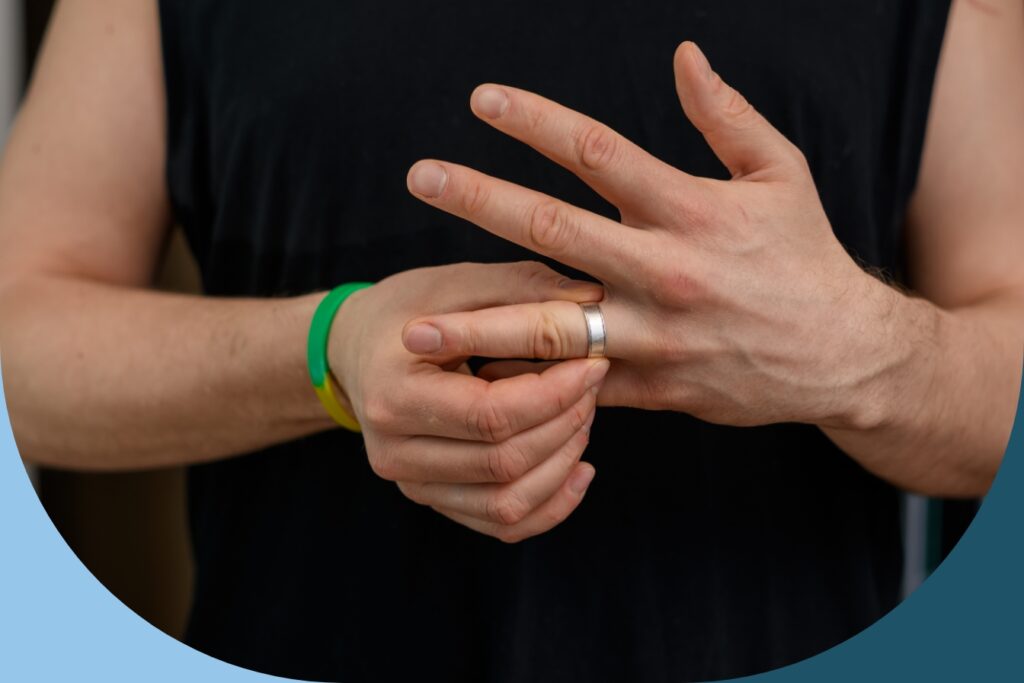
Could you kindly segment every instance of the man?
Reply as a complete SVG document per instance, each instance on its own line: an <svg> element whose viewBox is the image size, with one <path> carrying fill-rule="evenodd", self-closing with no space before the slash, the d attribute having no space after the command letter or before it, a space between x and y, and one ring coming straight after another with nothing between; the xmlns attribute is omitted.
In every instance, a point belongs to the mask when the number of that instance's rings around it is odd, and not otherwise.
<svg viewBox="0 0 1024 683"><path fill-rule="evenodd" d="M254 669L307 678L493 680L706 679L764 670L816 653L871 623L896 603L899 557L896 486L944 495L980 495L993 478L1010 428L1020 375L1024 278L1019 267L1024 96L1021 3L953 6L908 2L883 7L748 4L712 10L688 2L638 7L517 4L497 23L479 3L385 9L376 4L66 2L60 6L0 177L0 306L5 383L22 455L51 465L110 469L189 463L198 588L187 640L201 650ZM344 393L336 398L362 424L362 437L335 429L307 382L304 343L326 286L362 279L378 283L348 296L331 327L325 358ZM206 298L146 292L171 217L183 223L203 273ZM414 196L601 280L602 285L565 279L540 264L503 264L525 253L401 195L399 170L434 151L515 179L504 183L449 162L420 162L407 178ZM573 171L619 209L619 221L567 176L544 168L492 132L466 126L462 97L484 80L515 81L530 87L484 86L473 93L474 114ZM906 295L863 273L856 261L897 274L906 215ZM495 358L567 358L537 374L519 361L498 361L470 374L463 362L475 354ZM725 76L720 79L694 44L684 42L674 54L675 91L664 77L682 33L697 37ZM682 120L675 97L732 179ZM594 411L597 404L655 410Z"/></svg>

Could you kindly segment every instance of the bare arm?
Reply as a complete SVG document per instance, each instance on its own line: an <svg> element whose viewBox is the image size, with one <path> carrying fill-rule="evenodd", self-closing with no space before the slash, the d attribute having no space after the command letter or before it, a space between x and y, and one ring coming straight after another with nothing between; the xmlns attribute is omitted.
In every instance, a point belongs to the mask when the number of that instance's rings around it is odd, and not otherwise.
<svg viewBox="0 0 1024 683"><path fill-rule="evenodd" d="M170 222L164 179L164 92L155 2L66 0L58 5L27 100L11 137L0 172L0 347L10 412L21 452L26 458L54 465L93 468L144 467L208 459L255 448L325 428L330 424L310 390L301 352L315 297L271 300L225 300L155 293L142 289L151 283Z"/></svg>
<svg viewBox="0 0 1024 683"><path fill-rule="evenodd" d="M963 1L954 2L936 82L918 186L910 206L908 230L909 265L913 288L928 301L878 289L888 314L879 321L885 343L879 348L890 368L879 388L864 399L883 401L888 416L880 427L864 431L825 429L832 439L862 463L912 489L944 495L981 495L988 489L1008 442L1020 386L1024 335L1024 195L1019 184L1024 172L1024 5L1018 0L1005 0L984 5Z"/></svg>

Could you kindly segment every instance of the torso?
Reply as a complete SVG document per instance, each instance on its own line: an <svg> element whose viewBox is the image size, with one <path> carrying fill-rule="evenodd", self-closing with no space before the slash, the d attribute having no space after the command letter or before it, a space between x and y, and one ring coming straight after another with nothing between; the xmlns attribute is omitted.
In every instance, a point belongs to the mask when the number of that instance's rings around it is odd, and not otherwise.
<svg viewBox="0 0 1024 683"><path fill-rule="evenodd" d="M418 157L434 156L469 165L612 216L614 212L568 173L472 118L467 96L479 82L494 81L531 89L603 121L661 158L693 174L725 177L723 169L682 115L673 87L670 55L683 38L698 41L720 73L806 153L836 235L859 260L900 277L902 216L916 176L927 106L948 6L933 2L616 3L556 2L480 3L198 1L161 3L169 105L169 187L176 215L186 229L210 295L295 295L353 280L375 280L412 267L456 262L520 260L532 255L414 200L405 190L405 172ZM746 674L792 662L839 642L876 620L897 602L900 566L898 492L855 465L812 426L788 425L743 429L709 425L682 414L602 409L586 456L599 472L582 506L553 532L510 547L477 535L404 498L394 485L374 477L357 436L338 431L192 470L190 495L197 566L197 591L188 640L201 650L243 666L294 677L347 681L439 678L449 681L694 680Z"/></svg>

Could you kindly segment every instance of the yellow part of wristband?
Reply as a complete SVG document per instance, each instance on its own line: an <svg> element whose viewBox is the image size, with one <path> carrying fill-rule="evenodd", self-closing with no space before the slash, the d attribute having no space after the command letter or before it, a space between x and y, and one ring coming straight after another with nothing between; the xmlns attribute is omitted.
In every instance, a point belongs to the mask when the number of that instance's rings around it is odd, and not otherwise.
<svg viewBox="0 0 1024 683"><path fill-rule="evenodd" d="M357 433L361 433L361 427L358 421L353 417L348 414L342 406L335 393L335 383L333 375L328 374L326 380L323 385L313 387L320 401L328 413L341 427Z"/></svg>

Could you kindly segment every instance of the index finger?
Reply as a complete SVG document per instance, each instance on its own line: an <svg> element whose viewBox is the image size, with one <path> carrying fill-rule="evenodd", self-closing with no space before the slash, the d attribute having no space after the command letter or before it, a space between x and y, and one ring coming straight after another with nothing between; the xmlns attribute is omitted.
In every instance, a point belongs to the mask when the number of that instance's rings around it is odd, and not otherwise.
<svg viewBox="0 0 1024 683"><path fill-rule="evenodd" d="M605 124L534 93L507 86L486 83L475 89L470 100L471 108L476 115L490 125L531 147L572 172L610 202L621 208L625 203L632 207L658 207L664 204L656 199L664 194L667 187L675 187L686 174L655 157Z"/></svg>
<svg viewBox="0 0 1024 683"><path fill-rule="evenodd" d="M584 393L599 384L607 372L609 364L605 358L595 359L575 359L558 364L541 373L501 379L492 382L470 375L447 371L428 363L423 363L420 377L410 383L402 397L398 397L396 414L384 416L390 432L411 435L427 435L494 443L504 441L514 435L557 417L583 397ZM374 415L360 416L360 420L369 419L372 425Z"/></svg>

